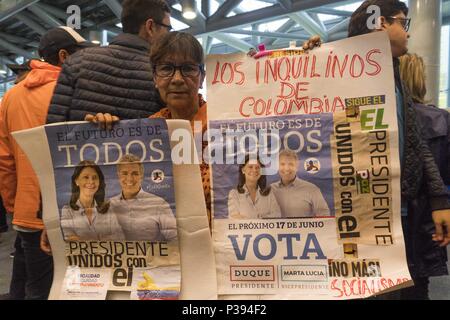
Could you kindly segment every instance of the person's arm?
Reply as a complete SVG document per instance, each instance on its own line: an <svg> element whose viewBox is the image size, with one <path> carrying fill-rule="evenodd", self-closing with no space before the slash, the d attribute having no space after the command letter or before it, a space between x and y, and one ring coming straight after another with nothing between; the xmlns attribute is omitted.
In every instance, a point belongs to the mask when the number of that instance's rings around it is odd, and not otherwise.
<svg viewBox="0 0 450 320"><path fill-rule="evenodd" d="M427 187L432 213L432 217L435 225L436 231L433 236L433 240L439 243L440 246L447 246L450 242L450 204L448 198L448 191L443 181L433 156L427 144L423 140L418 130L418 125L414 125L407 129L414 130L413 134L417 139L416 143L423 165L425 183ZM411 115L413 118L415 124L416 122L414 109L410 109Z"/></svg>
<svg viewBox="0 0 450 320"><path fill-rule="evenodd" d="M312 50L317 47L320 47L322 43L321 37L317 35L313 35L315 36L312 36L307 40L303 42L302 48L306 53L307 51ZM261 44L259 50L263 50L259 52L254 48L250 48L248 52L247 53L248 56L257 59L266 55L264 53L265 49L264 44Z"/></svg>
<svg viewBox="0 0 450 320"><path fill-rule="evenodd" d="M79 70L79 66L82 61L82 52L78 52L67 59L63 65L49 106L46 123L52 123L70 121L70 110Z"/></svg>
<svg viewBox="0 0 450 320"><path fill-rule="evenodd" d="M13 149L13 141L9 131L7 120L7 113L8 109L9 95L6 94L0 106L0 189L1 195L5 209L10 213L13 213L14 207L17 183L17 179L15 161Z"/></svg>
<svg viewBox="0 0 450 320"><path fill-rule="evenodd" d="M446 171L444 174L444 182L446 185L450 185L450 112L447 112L447 117L446 121L447 127L447 131L446 148L444 157L446 161L447 166L445 167Z"/></svg>

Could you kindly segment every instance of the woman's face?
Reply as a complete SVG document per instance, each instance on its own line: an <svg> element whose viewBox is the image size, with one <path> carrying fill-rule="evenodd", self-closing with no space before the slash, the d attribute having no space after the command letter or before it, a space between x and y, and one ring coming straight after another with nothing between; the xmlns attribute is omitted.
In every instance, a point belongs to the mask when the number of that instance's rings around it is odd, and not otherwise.
<svg viewBox="0 0 450 320"><path fill-rule="evenodd" d="M257 183L257 182L261 176L261 167L257 160L250 160L247 163L242 169L243 175L244 173L246 183Z"/></svg>
<svg viewBox="0 0 450 320"><path fill-rule="evenodd" d="M176 69L174 75L170 77L163 77L156 74L154 75L155 81L161 97L169 109L176 110L187 110L187 108L192 108L193 112L198 106L198 91L204 79L204 75L200 73L196 76L182 76L180 69ZM173 65L177 66L186 65L190 65L198 67L198 63L191 59L183 57L179 55L173 55L165 58L156 65Z"/></svg>
<svg viewBox="0 0 450 320"><path fill-rule="evenodd" d="M99 177L97 173L93 168L89 167L83 169L78 177L75 181L76 185L79 187L80 191L80 195L86 196L93 197L96 192L98 191L99 185L100 184Z"/></svg>

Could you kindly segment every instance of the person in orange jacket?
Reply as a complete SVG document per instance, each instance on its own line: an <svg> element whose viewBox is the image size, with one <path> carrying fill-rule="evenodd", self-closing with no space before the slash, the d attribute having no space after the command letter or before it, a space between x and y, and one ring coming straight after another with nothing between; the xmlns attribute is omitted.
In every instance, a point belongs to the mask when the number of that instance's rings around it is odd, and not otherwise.
<svg viewBox="0 0 450 320"><path fill-rule="evenodd" d="M17 84L23 80L29 72L31 70L29 66L30 61L28 61L22 64L7 64L7 67L13 71L16 75L16 80L15 78L14 84ZM7 232L9 228L7 218L7 213L6 209L3 204L3 201L0 195L0 243L1 241L1 233L5 233ZM10 253L10 257L14 257L14 252ZM0 101L1 103L1 99L0 97Z"/></svg>
<svg viewBox="0 0 450 320"><path fill-rule="evenodd" d="M1 103L0 112L0 191L6 210L14 215L12 223L17 233L12 277L9 295L10 299L17 300L25 299L38 300L47 299L50 291L53 275L53 263L52 258L40 250L40 238L43 228L41 195L37 178L27 157L10 134L15 131L36 127L45 124L49 105L63 63L69 55L90 44L70 27L59 27L50 30L41 37L39 48L39 54L45 61L33 60L29 63L31 70L24 80L19 83L6 93Z"/></svg>

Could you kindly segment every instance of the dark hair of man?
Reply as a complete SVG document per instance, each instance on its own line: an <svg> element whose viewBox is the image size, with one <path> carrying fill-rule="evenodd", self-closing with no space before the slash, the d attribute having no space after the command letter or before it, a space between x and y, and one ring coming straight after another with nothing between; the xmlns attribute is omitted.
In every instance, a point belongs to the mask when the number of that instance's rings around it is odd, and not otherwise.
<svg viewBox="0 0 450 320"><path fill-rule="evenodd" d="M174 54L179 55L183 55L186 60L191 60L196 63L200 65L204 65L204 55L202 46L194 36L188 33L175 31L166 34L158 40L158 42L152 46L152 49L150 54L150 58L152 65L160 63L164 58L172 56ZM201 72L204 72L203 68Z"/></svg>
<svg viewBox="0 0 450 320"><path fill-rule="evenodd" d="M367 24L368 20L373 14L371 11L367 12L368 7L372 5L378 6L381 12L381 16L388 18L404 12L406 17L408 14L408 8L405 3L398 0L367 0L352 14L349 26L348 33L348 37L351 37L366 34L373 31L369 28Z"/></svg>
<svg viewBox="0 0 450 320"><path fill-rule="evenodd" d="M58 66L60 61L59 60L59 52L60 50L57 51L57 52L48 56L43 56L44 61L52 65ZM66 50L70 55L74 53L80 49L80 47L74 45L66 48L60 48Z"/></svg>
<svg viewBox="0 0 450 320"><path fill-rule="evenodd" d="M152 19L156 22L161 23L164 18L166 13L170 13L170 8L164 0L125 0L122 5L122 11L121 20L123 32L128 33L134 34L138 34L142 26L148 19Z"/></svg>

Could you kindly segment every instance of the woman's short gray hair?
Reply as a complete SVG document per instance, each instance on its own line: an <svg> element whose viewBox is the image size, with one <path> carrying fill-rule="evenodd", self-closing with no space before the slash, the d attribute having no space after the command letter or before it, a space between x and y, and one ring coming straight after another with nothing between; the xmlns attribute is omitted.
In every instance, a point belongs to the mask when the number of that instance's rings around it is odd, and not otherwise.
<svg viewBox="0 0 450 320"><path fill-rule="evenodd" d="M159 38L157 42L153 44L151 49L150 58L152 65L155 65L159 63L165 58L178 54L200 65L204 65L204 54L202 46L194 36L188 33L173 31L175 32L170 32Z"/></svg>

